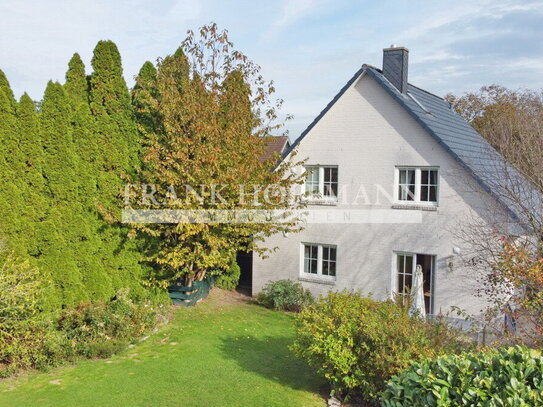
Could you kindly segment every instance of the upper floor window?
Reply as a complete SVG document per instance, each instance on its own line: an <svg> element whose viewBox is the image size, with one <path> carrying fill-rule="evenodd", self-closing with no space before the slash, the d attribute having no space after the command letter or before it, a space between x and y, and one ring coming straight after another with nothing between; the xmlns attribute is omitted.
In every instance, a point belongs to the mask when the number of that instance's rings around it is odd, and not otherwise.
<svg viewBox="0 0 543 407"><path fill-rule="evenodd" d="M400 167L396 169L397 173L397 200L403 202L438 204L438 193L439 181L437 168L417 167Z"/></svg>
<svg viewBox="0 0 543 407"><path fill-rule="evenodd" d="M338 191L338 166L306 166L305 191L307 193L319 197L331 199L337 199Z"/></svg>
<svg viewBox="0 0 543 407"><path fill-rule="evenodd" d="M305 243L302 245L303 255L303 274L326 277L336 277L336 262L337 250L336 246L310 243Z"/></svg>

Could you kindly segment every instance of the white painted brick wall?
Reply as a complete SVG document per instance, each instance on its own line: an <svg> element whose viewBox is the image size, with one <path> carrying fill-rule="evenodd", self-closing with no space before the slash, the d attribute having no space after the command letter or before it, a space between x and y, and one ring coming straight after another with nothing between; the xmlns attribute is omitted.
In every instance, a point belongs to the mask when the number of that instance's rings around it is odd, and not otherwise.
<svg viewBox="0 0 543 407"><path fill-rule="evenodd" d="M480 217L492 199L475 188L472 179L454 159L399 105L372 79L366 76L345 93L311 131L300 144L298 158L308 158L307 164L339 165L339 189L349 183L354 195L361 185L365 185L371 202L376 202L375 184L383 186L389 194L393 193L395 167L399 165L420 166L440 166L439 209L435 212L422 211L423 223L417 224L312 224L299 234L276 235L266 240L266 246L279 248L264 260L255 255L253 267L253 294L257 294L268 281L288 278L298 281L300 274L300 247L301 241L337 245L337 277L334 285L309 282L302 283L317 295L324 295L330 290L355 290L378 299L390 298L395 274L394 250L435 255L436 261L434 296L435 311L447 312L453 304L476 314L484 304L483 300L474 296L475 279L472 273L462 271L457 267L451 272L447 266L454 247L462 247L462 242L454 238L456 225L471 216ZM391 204L381 196L380 205L362 205L338 204L340 209L391 209ZM347 201L353 202L352 194Z"/></svg>

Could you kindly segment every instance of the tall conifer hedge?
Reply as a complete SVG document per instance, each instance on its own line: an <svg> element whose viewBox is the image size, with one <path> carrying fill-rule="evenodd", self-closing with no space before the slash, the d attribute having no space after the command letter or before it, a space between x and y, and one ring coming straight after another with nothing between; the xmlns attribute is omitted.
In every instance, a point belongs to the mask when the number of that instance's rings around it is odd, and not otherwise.
<svg viewBox="0 0 543 407"><path fill-rule="evenodd" d="M119 288L129 287L133 296L147 296L142 283L143 274L137 240L127 240L126 229L120 223L121 192L128 177L134 177L139 171L140 149L130 93L122 75L121 57L116 46L112 41L100 41L95 48L92 61L93 73L87 76L83 62L78 54L74 54L68 65L65 84L48 82L43 100L38 105L25 93L17 103L4 72L0 71L0 183L2 191L0 197L0 242L11 250L31 261L38 268L47 288L43 304L45 309L55 309L62 306L72 306L87 300L99 300L111 298Z"/></svg>

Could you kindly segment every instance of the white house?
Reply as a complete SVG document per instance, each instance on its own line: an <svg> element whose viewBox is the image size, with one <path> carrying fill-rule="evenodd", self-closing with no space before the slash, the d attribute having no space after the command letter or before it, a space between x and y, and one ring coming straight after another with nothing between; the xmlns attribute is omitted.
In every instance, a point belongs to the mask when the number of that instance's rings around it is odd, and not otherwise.
<svg viewBox="0 0 543 407"><path fill-rule="evenodd" d="M326 294L330 290L354 290L381 300L403 294L409 289L416 266L422 265L427 313L448 312L453 305L476 314L484 305L484 300L474 295L476 279L469 269L461 266L461 254L466 245L457 232L470 219L486 221L489 208L508 211L492 194L492 188L485 180L485 171L489 170L486 156L482 153L490 147L475 130L450 108L449 104L439 97L408 83L408 49L401 47L384 48L382 70L364 64L295 142L283 153L286 160L296 148L298 159L306 158L306 170L305 191L318 191L319 197L309 199L308 210L330 212L332 221L309 222L302 232L288 235L278 234L266 239L265 246L278 249L264 259L254 256L252 263L252 293L257 294L268 281L283 279L299 281L316 295Z"/></svg>

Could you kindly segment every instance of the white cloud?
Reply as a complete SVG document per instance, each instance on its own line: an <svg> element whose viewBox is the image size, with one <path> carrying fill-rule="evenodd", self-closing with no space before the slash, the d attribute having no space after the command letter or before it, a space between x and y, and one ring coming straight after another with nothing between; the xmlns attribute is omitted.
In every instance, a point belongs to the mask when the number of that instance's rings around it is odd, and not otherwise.
<svg viewBox="0 0 543 407"><path fill-rule="evenodd" d="M280 14L278 18L272 22L270 28L264 33L263 38L268 40L275 36L282 29L319 10L323 6L330 0L283 0Z"/></svg>
<svg viewBox="0 0 543 407"><path fill-rule="evenodd" d="M217 0L94 0L90 3L79 0L52 0L48 2L9 0L1 0L0 5L0 68L5 70L17 96L27 89L33 98L39 100L48 79L63 80L68 60L75 51L81 54L89 73L93 47L99 39L110 39L116 42L121 52L126 79L130 83L143 62L173 52L184 38L187 28L195 29L211 20L228 29L237 47L262 66L265 77L275 81L278 96L285 100L284 111L297 116L288 126L294 138L319 113L363 62L380 66L382 57L381 49L393 42L406 46L411 50L409 75L413 83L440 94L452 91L460 93L494 81L507 86L542 87L540 72L541 57L533 52L533 43L543 31L538 28L537 16L543 9L543 1L486 0L482 3L469 0L428 0L415 7L404 0L377 2L346 0L285 0L274 2L263 0L240 0L228 2ZM478 52L479 48L500 51L500 59ZM517 42L510 33L528 36L524 44ZM485 37L498 41L495 46L482 44ZM516 58L508 58L515 49Z"/></svg>

